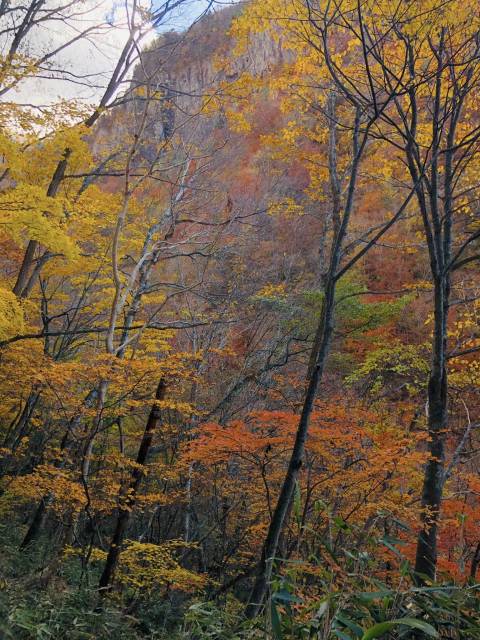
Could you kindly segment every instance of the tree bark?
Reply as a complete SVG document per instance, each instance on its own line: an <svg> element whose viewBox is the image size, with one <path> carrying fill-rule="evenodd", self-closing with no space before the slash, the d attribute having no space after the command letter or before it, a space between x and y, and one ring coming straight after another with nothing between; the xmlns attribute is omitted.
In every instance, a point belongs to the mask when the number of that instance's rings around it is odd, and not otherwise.
<svg viewBox="0 0 480 640"><path fill-rule="evenodd" d="M47 514L47 508L51 500L51 495L45 495L40 501L35 512L34 517L19 547L22 551L26 550L38 537L43 528Z"/></svg>
<svg viewBox="0 0 480 640"><path fill-rule="evenodd" d="M137 466L133 470L129 484L122 492L120 498L125 500L120 504L118 517L105 564L99 583L100 595L104 594L112 588L113 581L119 558L124 537L130 518L132 508L135 502L137 492L144 474L144 467L157 425L161 417L161 412L158 402L164 399L166 390L166 383L161 379L158 385L155 398L156 402L152 405L136 459Z"/></svg>
<svg viewBox="0 0 480 640"><path fill-rule="evenodd" d="M429 458L426 463L425 467L422 494L422 510L421 529L418 535L415 564L416 583L421 585L434 580L436 575L437 555L438 524L445 478L445 434L448 422L448 386L446 366L447 305L445 300L448 290L448 285L443 277L435 282L435 311L432 365L428 388L428 410Z"/></svg>
<svg viewBox="0 0 480 640"><path fill-rule="evenodd" d="M271 577L273 565L284 523L291 501L303 460L310 419L318 387L323 375L334 327L334 304L335 286L334 282L330 282L326 293L318 332L322 337L317 360L309 378L295 440L294 446L282 487L263 547L260 561L254 585L245 612L246 618L253 618L258 614L266 596L269 581ZM311 350L316 350L315 342Z"/></svg>
<svg viewBox="0 0 480 640"><path fill-rule="evenodd" d="M259 612L265 599L280 538L303 460L311 415L318 387L323 375L333 335L335 317L335 296L338 272L344 240L347 232L353 205L357 175L361 157L367 140L368 128L363 135L362 143L359 145L360 112L356 109L355 124L352 137L353 154L346 199L342 211L337 189L336 136L330 132L329 157L334 224L335 228L331 246L329 265L325 286L325 293L321 316L311 352L307 386L292 453L284 480L263 546L254 584L245 612L246 618L254 618ZM336 117L336 98L332 95L329 102L329 127L335 131L337 126Z"/></svg>
<svg viewBox="0 0 480 640"><path fill-rule="evenodd" d="M480 562L480 542L479 542L476 547L472 561L470 571L470 578L475 581L476 580L476 576Z"/></svg>

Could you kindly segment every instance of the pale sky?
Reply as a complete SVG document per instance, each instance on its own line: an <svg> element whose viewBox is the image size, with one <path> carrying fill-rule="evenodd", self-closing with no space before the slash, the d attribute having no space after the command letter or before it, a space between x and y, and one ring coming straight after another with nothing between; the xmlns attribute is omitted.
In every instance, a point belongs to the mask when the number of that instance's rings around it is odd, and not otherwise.
<svg viewBox="0 0 480 640"><path fill-rule="evenodd" d="M88 28L93 28L87 38L82 38L58 54L55 59L55 67L65 71L64 76L71 78L67 80L44 77L26 80L19 85L18 89L5 95L5 100L37 105L46 104L62 99L75 98L94 103L103 92L112 70L128 36L126 8L133 0L75 0L65 21L47 21L32 31L29 43L30 50L36 54L44 50L52 50L71 40L74 36ZM167 30L181 30L186 28L208 8L208 0L186 0L184 4L168 16L158 31ZM153 30L142 41L144 46L155 38L156 34ZM59 5L59 0L47 0L51 6ZM214 7L218 9L224 3L215 2ZM159 6L159 2L154 2L154 6ZM2 43L0 39L0 53L2 48Z"/></svg>

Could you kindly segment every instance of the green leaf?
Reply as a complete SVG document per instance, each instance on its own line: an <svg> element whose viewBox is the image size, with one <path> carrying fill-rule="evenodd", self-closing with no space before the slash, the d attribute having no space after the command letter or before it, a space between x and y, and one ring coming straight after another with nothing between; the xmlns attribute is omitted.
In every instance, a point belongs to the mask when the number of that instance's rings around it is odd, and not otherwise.
<svg viewBox="0 0 480 640"><path fill-rule="evenodd" d="M333 521L337 528L342 530L347 531L349 530L349 526L341 516L333 516Z"/></svg>
<svg viewBox="0 0 480 640"><path fill-rule="evenodd" d="M275 602L272 598L271 601L271 621L273 636L276 640L282 640L283 636L282 631L280 616L276 607Z"/></svg>
<svg viewBox="0 0 480 640"><path fill-rule="evenodd" d="M390 621L391 622L385 622L379 623L375 625L366 631L362 637L362 640L372 640L380 637L389 631L396 626L394 622Z"/></svg>
<svg viewBox="0 0 480 640"><path fill-rule="evenodd" d="M296 596L292 594L285 589L281 589L272 595L272 599L277 602L300 603L303 601Z"/></svg>
<svg viewBox="0 0 480 640"><path fill-rule="evenodd" d="M426 622L425 621L413 618L407 618L407 617L394 621L402 625L422 630L423 632L432 637L436 638L438 637L438 633L433 626Z"/></svg>
<svg viewBox="0 0 480 640"><path fill-rule="evenodd" d="M357 594L358 599L364 602L369 602L378 599L380 599L394 595L394 592L391 590L378 590L380 591L365 592L361 592Z"/></svg>
<svg viewBox="0 0 480 640"><path fill-rule="evenodd" d="M431 637L437 638L439 633L429 624L424 621L418 619L405 617L400 619L379 623L367 630L363 635L362 640L372 640L380 637L392 629L398 626L407 626L407 627L419 629Z"/></svg>
<svg viewBox="0 0 480 640"><path fill-rule="evenodd" d="M340 613L337 613L335 617L339 621L353 632L356 637L361 638L363 633L363 629L357 624L353 621L347 617Z"/></svg>

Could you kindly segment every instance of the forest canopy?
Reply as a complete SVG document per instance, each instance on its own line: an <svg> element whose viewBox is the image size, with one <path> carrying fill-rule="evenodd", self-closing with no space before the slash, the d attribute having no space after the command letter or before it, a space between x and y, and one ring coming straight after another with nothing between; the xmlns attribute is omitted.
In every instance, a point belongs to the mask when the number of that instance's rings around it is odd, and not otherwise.
<svg viewBox="0 0 480 640"><path fill-rule="evenodd" d="M480 639L480 31L480 5L475 0L253 0L229 4L180 0L33 0L0 2L0 639L234 640L263 638L337 640Z"/></svg>

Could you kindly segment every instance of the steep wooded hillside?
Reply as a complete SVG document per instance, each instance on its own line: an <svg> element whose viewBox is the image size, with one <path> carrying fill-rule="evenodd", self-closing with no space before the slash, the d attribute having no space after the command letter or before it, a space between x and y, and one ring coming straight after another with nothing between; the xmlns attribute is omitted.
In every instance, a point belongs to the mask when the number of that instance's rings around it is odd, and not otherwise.
<svg viewBox="0 0 480 640"><path fill-rule="evenodd" d="M0 2L5 55L0 56L0 530L0 636L5 638L201 640L245 638L355 640L447 637L456 640L480 638L478 575L480 561L479 396L480 16L475 2L340 2L257 0L209 11L184 32L164 31L164 20L185 3L124 3L126 41L109 76L60 68L50 39L39 54L28 35L59 21L84 19L75 4L56 8L37 1L16 7ZM55 77L104 92L95 105L63 100L48 105L22 104L8 97L23 82ZM104 24L77 29L70 45L119 29L110 13Z"/></svg>

